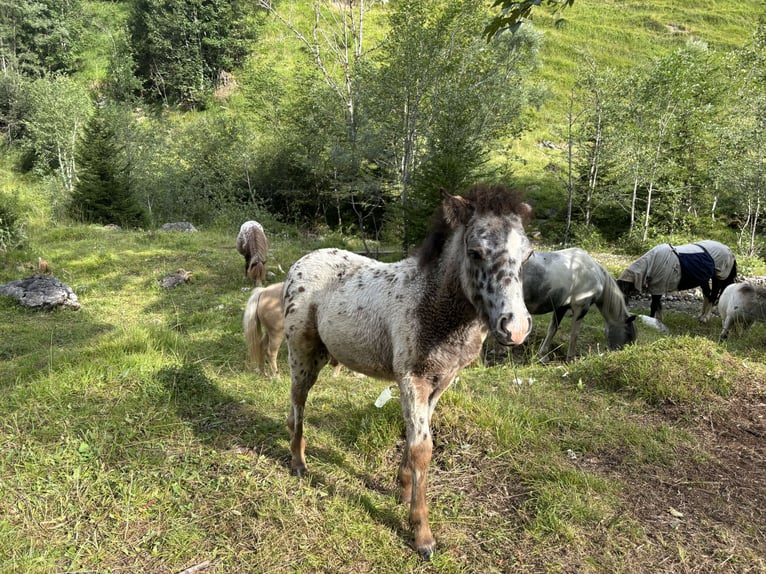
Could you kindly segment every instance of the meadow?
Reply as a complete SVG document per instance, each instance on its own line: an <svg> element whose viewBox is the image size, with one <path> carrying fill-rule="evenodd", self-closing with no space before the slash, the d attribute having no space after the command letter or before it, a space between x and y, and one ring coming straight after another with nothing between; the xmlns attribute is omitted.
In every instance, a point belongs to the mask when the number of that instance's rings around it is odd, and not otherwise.
<svg viewBox="0 0 766 574"><path fill-rule="evenodd" d="M0 297L0 570L5 573L124 572L179 573L190 567L217 573L289 572L740 573L766 571L766 440L766 324L718 345L719 317L702 326L691 311L666 310L669 337L640 324L637 344L618 352L604 353L603 319L594 308L585 319L575 362L563 363L570 319L566 319L556 338L558 360L544 367L534 360L535 347L544 337L548 316L537 317L528 344L504 356L488 344L482 359L464 371L443 397L434 417L434 450L428 496L437 549L432 562L424 562L412 551L406 508L397 501L396 471L403 444L403 426L397 395L379 409L373 402L389 384L344 371L335 379L326 368L308 400L306 429L309 474L301 479L290 476L286 417L290 399L285 348L279 354L280 376L268 377L247 370L241 320L252 285L244 276L242 257L233 249L238 224L192 233L109 230L92 224L31 229L25 248L0 254L0 284L34 274L39 256L47 260L53 275L76 290L81 310L32 311ZM291 263L310 249L330 245L361 249L353 240L337 235L309 235L266 221L271 241L270 282L280 281ZM157 280L180 267L192 273L190 283L163 290ZM606 252L592 254L615 274L633 258ZM639 301L631 311L648 313Z"/></svg>

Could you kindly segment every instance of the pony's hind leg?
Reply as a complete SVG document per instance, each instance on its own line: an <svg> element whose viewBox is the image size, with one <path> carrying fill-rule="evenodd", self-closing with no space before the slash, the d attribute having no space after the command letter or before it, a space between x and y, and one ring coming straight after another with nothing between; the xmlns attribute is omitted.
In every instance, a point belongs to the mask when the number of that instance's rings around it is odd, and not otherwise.
<svg viewBox="0 0 766 574"><path fill-rule="evenodd" d="M307 470L305 455L305 440L303 436L303 425L305 404L310 390L316 381L320 370L326 363L328 359L327 353L316 352L309 354L299 354L290 348L291 390L291 408L287 423L290 434L291 466L291 473L301 477Z"/></svg>
<svg viewBox="0 0 766 574"><path fill-rule="evenodd" d="M662 322L663 316L662 307L661 303L662 295L656 295L652 294L651 297L650 313L650 317L656 318L658 321Z"/></svg>
<svg viewBox="0 0 766 574"><path fill-rule="evenodd" d="M269 363L271 369L272 375L276 376L278 372L277 358L279 349L284 338L284 332L281 330L269 330L267 340L264 341L265 345L264 354L268 357Z"/></svg>
<svg viewBox="0 0 766 574"><path fill-rule="evenodd" d="M724 318L723 320L721 333L720 333L718 342L721 343L727 339L731 328L733 323L732 317L730 315L728 318Z"/></svg>

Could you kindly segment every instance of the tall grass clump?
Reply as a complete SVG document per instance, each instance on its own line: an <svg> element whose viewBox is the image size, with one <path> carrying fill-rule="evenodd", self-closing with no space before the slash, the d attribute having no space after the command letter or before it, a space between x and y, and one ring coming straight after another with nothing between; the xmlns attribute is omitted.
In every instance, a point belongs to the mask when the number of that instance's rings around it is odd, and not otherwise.
<svg viewBox="0 0 766 574"><path fill-rule="evenodd" d="M5 253L23 246L27 239L26 224L22 219L20 215L18 202L16 198L10 196L2 195L0 198L0 252Z"/></svg>
<svg viewBox="0 0 766 574"><path fill-rule="evenodd" d="M732 392L733 382L729 375L734 372L731 358L713 341L704 337L681 336L661 339L648 345L628 347L618 354L593 355L576 364L571 371L572 378L589 386L603 387L609 390L625 392L642 398L652 405L661 405L665 403L682 403L699 404L714 395L727 396Z"/></svg>

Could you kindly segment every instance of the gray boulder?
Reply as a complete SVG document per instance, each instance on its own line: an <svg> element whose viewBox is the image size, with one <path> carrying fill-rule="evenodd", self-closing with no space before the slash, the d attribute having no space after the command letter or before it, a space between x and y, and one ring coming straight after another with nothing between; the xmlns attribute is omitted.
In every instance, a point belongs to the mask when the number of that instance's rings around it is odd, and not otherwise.
<svg viewBox="0 0 766 574"><path fill-rule="evenodd" d="M198 232L191 222L175 222L173 223L166 223L162 225L159 229L159 231L173 231L194 232Z"/></svg>
<svg viewBox="0 0 766 574"><path fill-rule="evenodd" d="M0 294L14 298L23 306L38 309L46 310L61 306L76 309L80 309L80 304L76 295L71 288L50 275L36 275L28 278L14 281L0 285Z"/></svg>

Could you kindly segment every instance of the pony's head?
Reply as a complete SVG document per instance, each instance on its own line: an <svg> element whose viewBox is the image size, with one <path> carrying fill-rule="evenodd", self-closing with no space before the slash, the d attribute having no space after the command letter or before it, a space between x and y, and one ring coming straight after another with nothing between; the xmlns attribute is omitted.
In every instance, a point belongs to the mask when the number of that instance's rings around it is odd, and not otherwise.
<svg viewBox="0 0 766 574"><path fill-rule="evenodd" d="M461 284L464 293L499 343L506 345L521 344L531 330L531 317L524 303L521 272L522 265L531 254L532 250L523 226L531 220L532 208L522 201L516 191L500 186L475 186L462 196L452 196L442 190L443 202L434 215L433 231L420 257L420 266L427 265L439 255L452 235L460 238L460 243L456 245Z"/></svg>
<svg viewBox="0 0 766 574"><path fill-rule="evenodd" d="M636 315L627 315L623 321L614 323L607 322L605 329L605 336L609 349L612 351L618 350L629 344L633 344L637 338L637 328L635 323Z"/></svg>
<svg viewBox="0 0 766 574"><path fill-rule="evenodd" d="M253 256L249 257L246 257L245 266L245 272L247 277L259 285L262 284L265 279L265 263L259 256Z"/></svg>

